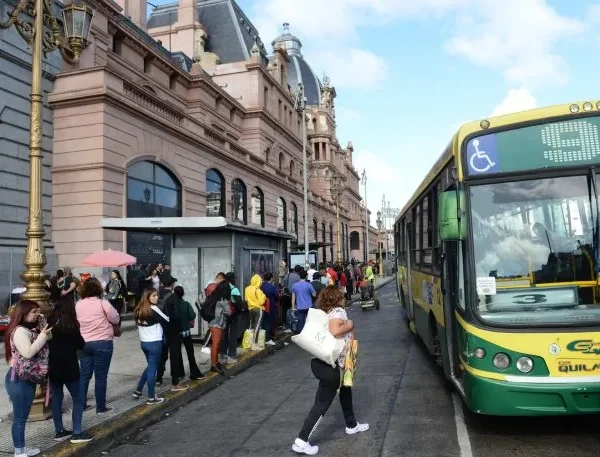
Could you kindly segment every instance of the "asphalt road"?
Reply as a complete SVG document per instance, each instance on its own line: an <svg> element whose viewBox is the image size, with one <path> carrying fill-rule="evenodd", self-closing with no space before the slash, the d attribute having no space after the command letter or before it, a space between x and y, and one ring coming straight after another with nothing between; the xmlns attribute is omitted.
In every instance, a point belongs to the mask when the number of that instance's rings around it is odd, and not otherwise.
<svg viewBox="0 0 600 457"><path fill-rule="evenodd" d="M352 436L345 435L342 413L337 398L311 440L320 447L319 455L357 457L373 456L448 457L570 457L598 456L600 417L522 419L481 417L467 412L427 355L420 341L408 330L398 305L394 285L390 284L379 290L382 310L368 312L352 311L359 347L357 384L353 390L355 410L359 421L370 423L371 429L367 432ZM291 446L313 401L317 383L310 371L310 356L292 344L162 421L132 437L110 451L111 456L134 457L212 456L227 457L257 456L262 457L293 455Z"/></svg>

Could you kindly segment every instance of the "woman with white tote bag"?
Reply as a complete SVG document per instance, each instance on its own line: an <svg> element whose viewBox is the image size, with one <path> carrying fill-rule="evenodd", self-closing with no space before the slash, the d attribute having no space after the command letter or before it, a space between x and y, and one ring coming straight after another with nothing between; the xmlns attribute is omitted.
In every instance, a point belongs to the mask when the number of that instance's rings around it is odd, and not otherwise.
<svg viewBox="0 0 600 457"><path fill-rule="evenodd" d="M318 453L318 446L312 446L309 442L310 437L314 432L333 401L339 388L340 400L346 424L346 433L351 435L368 430L370 425L358 423L355 419L352 398L352 387L341 386L341 370L343 370L348 346L354 338L353 333L354 324L348 317L344 307L344 296L338 287L331 285L321 291L317 303L318 309L310 309L305 327L300 335L291 338L295 343L315 356L311 361L311 368L314 375L319 381L315 402L304 423L298 437L291 447L298 454L314 455Z"/></svg>

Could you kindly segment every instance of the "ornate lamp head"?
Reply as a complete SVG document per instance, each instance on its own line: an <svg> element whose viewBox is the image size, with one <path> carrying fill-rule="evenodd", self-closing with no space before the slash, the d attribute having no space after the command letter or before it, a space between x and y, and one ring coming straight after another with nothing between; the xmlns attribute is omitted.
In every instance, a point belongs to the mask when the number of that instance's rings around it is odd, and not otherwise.
<svg viewBox="0 0 600 457"><path fill-rule="evenodd" d="M91 29L94 12L85 5L81 5L69 4L62 10L63 18L64 35L70 48L77 58L83 49L88 46L88 37Z"/></svg>

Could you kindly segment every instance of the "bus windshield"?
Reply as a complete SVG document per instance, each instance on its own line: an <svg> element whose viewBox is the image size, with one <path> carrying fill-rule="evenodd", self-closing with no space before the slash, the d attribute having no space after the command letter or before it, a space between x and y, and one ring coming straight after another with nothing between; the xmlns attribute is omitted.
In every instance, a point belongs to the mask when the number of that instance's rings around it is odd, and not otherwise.
<svg viewBox="0 0 600 457"><path fill-rule="evenodd" d="M594 325L600 322L600 292L596 285L596 260L598 256L597 212L598 204L594 173L588 175L537 179L472 186L470 192L476 286L476 310L483 320L500 325Z"/></svg>

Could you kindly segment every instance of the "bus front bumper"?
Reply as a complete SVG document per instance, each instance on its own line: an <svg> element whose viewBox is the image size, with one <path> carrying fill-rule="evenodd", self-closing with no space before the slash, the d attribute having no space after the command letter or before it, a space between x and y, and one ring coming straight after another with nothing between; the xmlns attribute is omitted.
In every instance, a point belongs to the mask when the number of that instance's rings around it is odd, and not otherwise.
<svg viewBox="0 0 600 457"><path fill-rule="evenodd" d="M538 383L524 383L500 381L479 377L465 372L465 391L467 404L472 411L480 414L506 416L539 416L562 415L589 414L600 413L600 383Z"/></svg>

